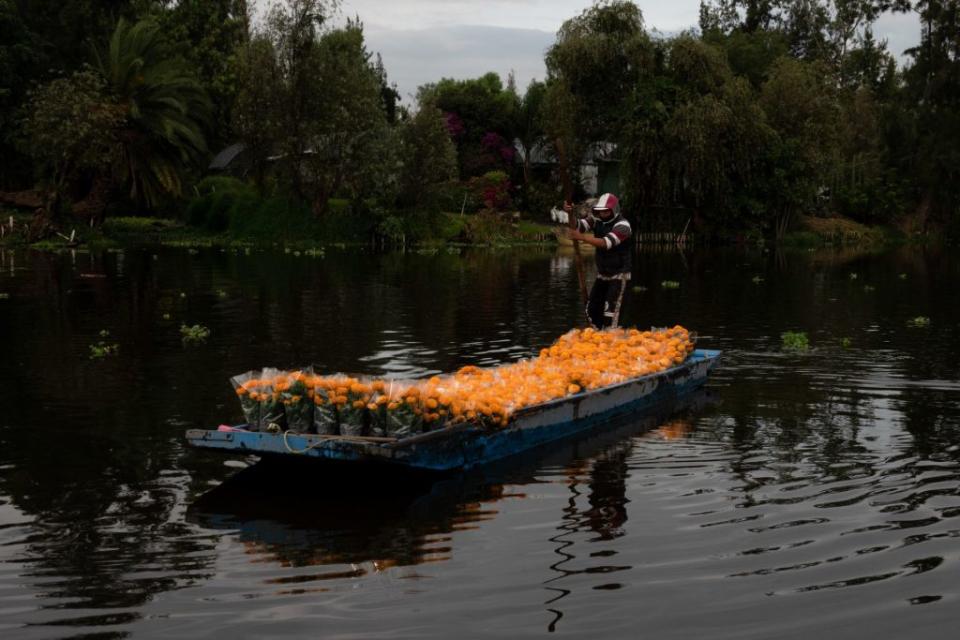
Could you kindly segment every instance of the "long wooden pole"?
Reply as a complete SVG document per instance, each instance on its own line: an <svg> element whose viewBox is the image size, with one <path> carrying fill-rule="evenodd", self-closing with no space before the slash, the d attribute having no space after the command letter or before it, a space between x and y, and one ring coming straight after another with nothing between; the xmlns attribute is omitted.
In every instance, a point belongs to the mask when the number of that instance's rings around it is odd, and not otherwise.
<svg viewBox="0 0 960 640"><path fill-rule="evenodd" d="M557 138L555 142L558 156L560 175L563 186L565 201L573 204L574 191L568 159L561 139ZM574 250L576 267L581 295L585 313L588 300L588 296L585 273L579 239L572 240ZM571 215L568 223L571 228L578 228L576 215Z"/></svg>

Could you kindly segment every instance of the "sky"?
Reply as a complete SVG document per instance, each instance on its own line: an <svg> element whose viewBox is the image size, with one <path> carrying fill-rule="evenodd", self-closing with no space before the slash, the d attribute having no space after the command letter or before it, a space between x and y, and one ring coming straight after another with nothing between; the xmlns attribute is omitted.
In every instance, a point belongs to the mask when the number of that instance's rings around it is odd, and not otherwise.
<svg viewBox="0 0 960 640"><path fill-rule="evenodd" d="M564 21L579 14L593 3L589 0L341 0L341 19L358 15L363 23L368 49L381 54L390 81L396 84L405 102L410 102L418 86L446 77L459 79L477 77L489 71L497 72L503 79L512 69L521 92L532 79L543 80L546 74L543 59L545 50L554 42L556 32ZM700 0L638 0L647 28L669 34L697 27ZM919 41L919 22L915 14L884 15L875 26L875 35L887 39L890 51L902 61L903 50Z"/></svg>

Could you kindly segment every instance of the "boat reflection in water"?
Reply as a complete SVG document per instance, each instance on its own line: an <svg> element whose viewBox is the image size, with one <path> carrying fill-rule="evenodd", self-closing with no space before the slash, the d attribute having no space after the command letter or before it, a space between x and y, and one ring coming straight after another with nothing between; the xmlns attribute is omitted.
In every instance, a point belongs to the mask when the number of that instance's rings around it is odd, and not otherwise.
<svg viewBox="0 0 960 640"><path fill-rule="evenodd" d="M498 515L497 503L509 499L521 499L543 483L564 484L570 494L559 524L548 537L558 560L549 566L547 605L557 621L561 615L555 604L569 592L552 584L577 571L563 567L573 559L571 534L592 530L600 541L620 537L627 517L626 479L629 473L626 463L636 437L669 439L681 437L692 429L692 414L709 401L707 392L699 391L680 404L659 407L654 414L615 421L601 433L550 446L469 472L437 479L433 476L398 478L364 475L364 469L333 469L308 459L299 465L265 459L239 473L201 497L188 510L187 519L207 529L234 531L255 562L274 562L283 567L328 567L325 571L265 577L267 584L283 585L280 592L326 591L327 581L361 577L389 569L447 561L453 554L453 533L477 528ZM577 502L586 493L586 503Z"/></svg>

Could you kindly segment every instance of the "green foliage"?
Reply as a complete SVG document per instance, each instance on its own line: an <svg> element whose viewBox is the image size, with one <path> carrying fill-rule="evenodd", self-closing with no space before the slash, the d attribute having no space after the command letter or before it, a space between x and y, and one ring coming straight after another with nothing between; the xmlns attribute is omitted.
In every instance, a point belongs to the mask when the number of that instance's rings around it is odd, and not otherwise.
<svg viewBox="0 0 960 640"><path fill-rule="evenodd" d="M252 22L247 0L180 1L142 0L35 2L0 1L0 190L45 187L48 213L73 211L96 222L124 189L142 210L173 209L214 149L239 141L246 147L236 172L253 181L253 188L208 191L192 202L187 218L213 233L233 234L233 224L259 226L260 210L282 210L283 228L302 231L320 224L334 236L394 238L429 235L428 215L397 213L393 208L476 212L492 201L479 185L490 171L504 172L512 185L509 203L542 216L560 201L556 176L569 175L597 142L615 143L625 213L653 229L677 228L690 218L698 236L711 231L773 236L782 241L805 239L789 233L800 216L840 215L868 225L895 225L906 233L960 233L960 26L960 10L954 1L705 0L701 5L700 31L665 38L649 33L637 4L623 0L600 1L564 22L545 57L548 77L518 93L513 78L490 73L468 80L443 79L420 88L418 109L408 117L378 55L368 52L359 20L334 21L338 0L286 0L269 3L260 19ZM910 10L924 26L903 70L872 29L886 12ZM530 165L530 149L552 151L573 170L556 172ZM340 198L365 217L359 225L327 207ZM99 49L94 70L87 69L92 45ZM451 175L451 145L458 175Z"/></svg>
<svg viewBox="0 0 960 640"><path fill-rule="evenodd" d="M23 162L17 147L17 111L27 97L30 82L41 80L38 74L42 58L42 42L28 26L25 17L14 0L0 0L0 32L3 36L0 40L0 95L0 157L5 158L0 164L0 189L6 188L8 184L16 184L30 177L30 161ZM30 154L24 154L28 159Z"/></svg>
<svg viewBox="0 0 960 640"><path fill-rule="evenodd" d="M546 62L549 82L561 85L570 97L571 121L568 125L553 126L556 131L573 125L575 133L569 132L582 141L617 140L623 128L631 119L629 110L624 108L623 100L628 98L654 64L654 48L645 30L640 9L632 2L616 1L596 4L585 10L578 16L564 22L557 35L557 42L547 51Z"/></svg>
<svg viewBox="0 0 960 640"><path fill-rule="evenodd" d="M441 111L432 104L428 103L421 106L417 113L409 120L401 125L400 140L400 158L402 166L399 185L401 205L416 207L426 203L432 186L448 182L457 177L457 162L456 149L447 131Z"/></svg>
<svg viewBox="0 0 960 640"><path fill-rule="evenodd" d="M929 317L923 316L919 316L912 318L907 321L907 326L913 328L925 328L929 327L931 322Z"/></svg>
<svg viewBox="0 0 960 640"><path fill-rule="evenodd" d="M526 210L536 219L547 221L549 218L549 213L551 209L558 206L563 200L563 195L557 185L549 183L537 182L530 182L526 187Z"/></svg>
<svg viewBox="0 0 960 640"><path fill-rule="evenodd" d="M481 209L482 203L478 196L472 191L468 183L461 182L457 179L431 185L426 190L426 209L438 211L474 213Z"/></svg>
<svg viewBox="0 0 960 640"><path fill-rule="evenodd" d="M676 289L680 288L680 283L677 281L669 280L665 280L661 282L661 288L666 289Z"/></svg>
<svg viewBox="0 0 960 640"><path fill-rule="evenodd" d="M207 157L207 149L204 128L210 121L212 104L189 64L180 58L174 57L164 43L159 25L149 19L130 24L122 18L118 23L106 51L97 55L98 68L112 97L125 108L125 121L118 135L120 143L119 170L130 190L131 198L154 208L165 195L179 197L182 191L183 172Z"/></svg>
<svg viewBox="0 0 960 640"><path fill-rule="evenodd" d="M235 178L214 176L203 179L195 188L197 195L186 208L186 220L190 225L215 232L227 231L235 211L247 211L258 205L260 198L251 186Z"/></svg>
<svg viewBox="0 0 960 640"><path fill-rule="evenodd" d="M237 53L248 38L247 30L250 19L246 0L205 0L201 2L178 2L154 8L151 14L161 27L165 41L173 54L186 60L196 72L197 78L211 99L213 109L209 121L208 137L211 147L218 148L233 141L231 112L238 89Z"/></svg>
<svg viewBox="0 0 960 640"><path fill-rule="evenodd" d="M118 130L124 119L121 105L107 97L105 83L99 75L89 70L84 70L63 78L54 79L31 92L27 108L28 115L23 124L25 150L32 158L39 173L47 179L54 193L58 195L73 181L86 172L107 171L114 157L119 140Z"/></svg>
<svg viewBox="0 0 960 640"><path fill-rule="evenodd" d="M770 77L761 90L760 102L767 119L776 134L769 148L770 171L765 176L765 190L770 203L776 238L781 239L798 213L815 213L819 208L818 200L820 187L825 184L831 163L835 156L836 134L835 124L838 118L838 107L831 90L829 75L815 65L783 57L771 70Z"/></svg>
<svg viewBox="0 0 960 640"><path fill-rule="evenodd" d="M106 330L101 330L98 335L102 339L94 344L89 345L89 359L93 360L98 359L102 359L111 356L117 355L119 351L119 345L115 343L107 343L106 341L110 336L110 332Z"/></svg>
<svg viewBox="0 0 960 640"><path fill-rule="evenodd" d="M210 329L200 324L189 326L183 323L180 328L181 340L184 345L204 343L210 337L211 333Z"/></svg>
<svg viewBox="0 0 960 640"><path fill-rule="evenodd" d="M956 187L960 179L960 55L960 5L950 0L922 0L915 5L923 26L919 45L908 51L914 61L903 72L905 108L912 117L904 118L901 143L893 153L901 153L899 167L912 177L918 193L921 216L929 215L944 222L960 219L960 191Z"/></svg>
<svg viewBox="0 0 960 640"><path fill-rule="evenodd" d="M312 238L316 236L316 225L312 223L312 217L309 207L288 196L272 196L254 201L238 200L232 209L230 215L229 236L240 239L252 239L260 243L274 242L294 238Z"/></svg>
<svg viewBox="0 0 960 640"><path fill-rule="evenodd" d="M788 331L781 334L781 341L782 349L787 351L804 352L809 349L809 341L807 335L803 332L796 332Z"/></svg>
<svg viewBox="0 0 960 640"><path fill-rule="evenodd" d="M269 165L268 158L273 155L279 134L278 124L275 119L283 107L278 91L279 79L279 62L274 44L266 35L258 34L239 50L237 65L239 88L232 109L232 123L234 131L244 146L244 152L249 159L251 176L258 188L263 191Z"/></svg>
<svg viewBox="0 0 960 640"><path fill-rule="evenodd" d="M531 167L531 152L539 145L543 145L546 140L546 132L544 120L544 106L547 94L547 84L534 80L529 84L523 97L519 100L516 112L514 133L522 148L523 178L525 188L529 189L532 182Z"/></svg>
<svg viewBox="0 0 960 640"><path fill-rule="evenodd" d="M511 87L505 88L499 76L494 73L488 73L478 78L464 80L442 79L437 84L422 86L418 91L418 101L422 104L433 104L443 112L448 133L456 145L460 177L465 179L493 170L507 170L512 166L513 156L512 140L515 134L517 114L520 106L520 99Z"/></svg>
<svg viewBox="0 0 960 640"><path fill-rule="evenodd" d="M386 81L382 65L373 62L365 46L361 23L350 19L343 28L330 29L326 23L334 5L321 0L292 0L272 7L262 31L257 33L240 55L241 86L234 109L234 121L250 159L256 183L263 185L269 157L276 158L276 171L283 188L309 203L315 216L323 216L330 198L345 197L355 200L376 196L389 200L396 194L396 143L385 109L384 85Z"/></svg>
<svg viewBox="0 0 960 640"><path fill-rule="evenodd" d="M482 204L483 210L498 211L504 211L510 208L512 204L510 179L504 171L491 171L482 176L471 178L468 185L473 194Z"/></svg>

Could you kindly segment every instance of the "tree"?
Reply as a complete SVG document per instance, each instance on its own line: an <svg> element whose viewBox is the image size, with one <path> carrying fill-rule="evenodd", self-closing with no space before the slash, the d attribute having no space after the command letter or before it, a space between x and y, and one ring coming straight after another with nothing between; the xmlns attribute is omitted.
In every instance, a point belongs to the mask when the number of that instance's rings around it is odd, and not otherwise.
<svg viewBox="0 0 960 640"><path fill-rule="evenodd" d="M922 26L920 45L908 51L913 61L904 72L907 107L913 114L915 129L903 146L905 162L900 166L913 177L922 216L929 214L933 218L960 226L960 192L956 187L960 178L960 6L957 2L940 0L921 0L917 4Z"/></svg>
<svg viewBox="0 0 960 640"><path fill-rule="evenodd" d="M545 55L549 81L555 88L551 104L566 103L578 137L589 142L619 140L624 128L631 120L631 113L622 107L654 65L654 48L644 28L642 15L636 4L619 0L595 5L578 16L563 23L557 35L557 40ZM565 94L568 100L560 99Z"/></svg>
<svg viewBox="0 0 960 640"><path fill-rule="evenodd" d="M60 200L72 182L85 175L90 182L84 196L76 201L73 212L98 223L116 186L128 186L131 198L149 207L156 207L165 196L181 196L183 175L206 156L203 126L211 104L183 60L169 57L161 42L157 25L150 20L132 24L120 19L105 53L97 55L97 67L46 83L33 94L23 129L29 144L27 150L51 189L45 218L57 215Z"/></svg>
<svg viewBox="0 0 960 640"><path fill-rule="evenodd" d="M797 213L815 211L823 188L827 187L830 168L836 159L837 132L835 127L839 117L839 108L828 76L818 66L784 57L773 69L769 79L762 88L760 103L768 121L776 134L770 150L768 172L765 178L765 198L772 210L775 236L778 240L783 238Z"/></svg>
<svg viewBox="0 0 960 640"><path fill-rule="evenodd" d="M244 153L249 160L253 181L263 194L269 163L269 159L275 152L276 143L281 137L279 114L282 107L281 92L283 88L274 43L267 37L261 34L252 38L238 53L237 72L239 87L232 109L232 127L244 149Z"/></svg>
<svg viewBox="0 0 960 640"><path fill-rule="evenodd" d="M343 191L342 195L355 199L361 198L367 190L376 188L378 180L373 179L373 169L383 178L382 148L381 141L389 134L381 93L381 79L365 47L361 23L350 20L345 27L325 33L317 43L315 74L318 114L307 123L307 133L312 149L305 163L311 182L309 187L315 214L322 214L329 198Z"/></svg>
<svg viewBox="0 0 960 640"><path fill-rule="evenodd" d="M45 179L45 211L40 226L45 226L60 213L62 201L76 181L87 175L97 176L108 172L119 142L117 134L123 121L123 108L107 96L104 81L100 75L90 70L84 70L66 77L53 80L31 92L26 110L29 115L22 126L26 151L33 160L37 171Z"/></svg>
<svg viewBox="0 0 960 640"><path fill-rule="evenodd" d="M775 33L787 47L792 57L809 61L825 61L836 67L846 55L849 45L858 41L882 13L889 11L907 11L910 7L909 0L714 0L709 2L700 1L700 24L703 34L722 35Z"/></svg>
<svg viewBox="0 0 960 640"><path fill-rule="evenodd" d="M4 162L0 163L0 189L9 184L22 183L30 177L29 163L16 162L18 153L16 146L17 120L16 111L25 98L40 46L39 39L30 30L20 14L13 0L0 0L0 33L5 34L0 41L0 88L0 156L4 157Z"/></svg>
<svg viewBox="0 0 960 640"><path fill-rule="evenodd" d="M343 28L327 29L329 4L320 0L290 0L274 7L262 32L256 33L241 54L242 83L235 107L235 121L261 183L268 156L275 157L279 180L293 195L309 202L316 217L324 215L330 198L340 196L358 200L366 195L387 192L395 170L384 88L388 86L384 69L365 48L362 23L350 19Z"/></svg>
<svg viewBox="0 0 960 640"><path fill-rule="evenodd" d="M416 114L408 121L402 124L400 137L402 170L400 181L400 201L402 205L415 207L423 204L431 186L455 179L457 175L456 149L448 133L442 113L433 103L421 104Z"/></svg>
<svg viewBox="0 0 960 640"><path fill-rule="evenodd" d="M752 191L754 179L773 134L749 84L745 79L734 77L721 51L686 35L672 41L669 56L670 70L679 100L664 128L664 150L673 200L699 212L705 212L730 226L743 221L735 219L757 213L742 210L743 195Z"/></svg>
<svg viewBox="0 0 960 640"><path fill-rule="evenodd" d="M543 111L546 94L546 84L533 79L529 84L523 97L519 102L515 126L516 137L523 149L523 171L524 185L528 186L531 181L531 153L534 148L544 143L546 134L544 127Z"/></svg>
<svg viewBox="0 0 960 640"><path fill-rule="evenodd" d="M511 170L513 160L513 150L512 141L515 134L515 122L518 99L514 92L504 87L497 73L488 73L478 78L465 80L443 79L435 85L428 85L418 89L418 100L421 104L432 103L444 112L448 128L457 148L460 176L464 179L494 170Z"/></svg>
<svg viewBox="0 0 960 640"><path fill-rule="evenodd" d="M122 18L118 23L106 51L97 53L98 70L105 80L107 93L124 109L124 122L117 136L119 140L119 155L116 168L119 180L128 186L131 198L154 208L164 196L181 196L184 172L197 165L208 155L204 129L210 120L212 107L207 95L189 66L183 59L171 56L164 44L157 23L147 20L131 24Z"/></svg>
<svg viewBox="0 0 960 640"><path fill-rule="evenodd" d="M625 196L645 211L658 206L691 210L698 223L704 218L727 228L759 223L762 215L751 196L773 133L748 81L733 74L721 50L686 33L663 45L663 63L635 93L631 107L634 118L626 130L623 141Z"/></svg>
<svg viewBox="0 0 960 640"><path fill-rule="evenodd" d="M231 110L238 90L238 53L248 39L250 19L247 0L204 0L167 3L153 9L150 14L160 25L164 40L172 53L186 60L195 71L199 81L211 99L212 107L208 139L214 148L233 141Z"/></svg>

